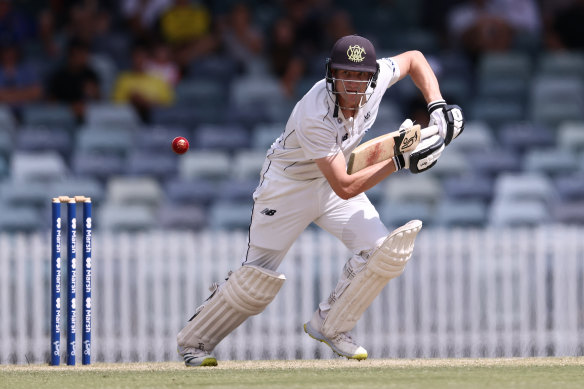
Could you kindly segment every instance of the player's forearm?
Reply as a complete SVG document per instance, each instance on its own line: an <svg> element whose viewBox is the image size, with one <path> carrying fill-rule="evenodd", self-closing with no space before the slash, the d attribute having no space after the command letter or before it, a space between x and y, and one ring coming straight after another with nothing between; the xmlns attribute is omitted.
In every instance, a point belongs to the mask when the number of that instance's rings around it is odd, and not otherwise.
<svg viewBox="0 0 584 389"><path fill-rule="evenodd" d="M422 53L414 50L411 55L411 59L409 71L409 75L414 83L423 95L427 103L442 99L438 81L430 65Z"/></svg>
<svg viewBox="0 0 584 389"><path fill-rule="evenodd" d="M351 198L372 188L397 170L396 169L392 158L367 167L351 175L345 173L333 184L331 186L337 195L345 200Z"/></svg>

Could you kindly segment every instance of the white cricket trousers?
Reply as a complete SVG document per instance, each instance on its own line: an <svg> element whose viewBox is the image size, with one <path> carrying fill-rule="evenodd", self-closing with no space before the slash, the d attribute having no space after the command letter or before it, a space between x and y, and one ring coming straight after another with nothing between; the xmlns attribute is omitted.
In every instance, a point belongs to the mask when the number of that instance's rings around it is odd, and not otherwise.
<svg viewBox="0 0 584 389"><path fill-rule="evenodd" d="M249 236L249 244L244 263L262 267L276 271L292 244L311 222L332 234L342 241L353 254L345 266L345 273L356 273L363 267L370 252L381 244L389 232L380 219L377 211L364 193L344 201L334 192L325 177L307 181L296 181L267 174L255 193ZM326 309L326 303L323 304L320 309Z"/></svg>

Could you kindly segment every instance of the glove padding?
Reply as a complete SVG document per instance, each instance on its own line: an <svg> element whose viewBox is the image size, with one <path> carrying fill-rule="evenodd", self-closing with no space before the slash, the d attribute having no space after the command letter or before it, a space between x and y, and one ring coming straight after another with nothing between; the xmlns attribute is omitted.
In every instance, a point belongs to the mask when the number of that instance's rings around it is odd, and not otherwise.
<svg viewBox="0 0 584 389"><path fill-rule="evenodd" d="M422 140L414 150L410 152L406 152L393 158L396 170L408 169L413 173L420 173L429 169L435 165L445 146L444 140L440 135L436 134Z"/></svg>
<svg viewBox="0 0 584 389"><path fill-rule="evenodd" d="M448 144L462 133L464 129L464 117L461 108L457 105L447 105L444 100L438 100L428 104L428 111L430 115L430 120L429 125L437 125L439 133L444 139L446 146Z"/></svg>

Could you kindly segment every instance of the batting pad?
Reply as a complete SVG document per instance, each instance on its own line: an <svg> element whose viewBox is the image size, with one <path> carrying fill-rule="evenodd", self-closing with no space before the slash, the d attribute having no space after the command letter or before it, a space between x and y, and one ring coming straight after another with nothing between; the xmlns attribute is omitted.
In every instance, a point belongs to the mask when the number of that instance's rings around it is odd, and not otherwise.
<svg viewBox="0 0 584 389"><path fill-rule="evenodd" d="M402 273L413 252L415 238L422 227L422 222L418 220L413 220L394 230L374 252L370 257L365 266L353 279L331 307L323 323L321 332L328 338L332 338L337 334L351 331L364 312L378 295L389 281Z"/></svg>
<svg viewBox="0 0 584 389"><path fill-rule="evenodd" d="M211 352L221 340L235 329L249 317L258 314L263 311L274 298L279 291L285 280L285 275L267 269L249 265L245 265L232 273L226 282L219 286L213 295L205 302L203 306L198 308L195 315L179 333L177 337L178 345L184 348L195 348Z"/></svg>

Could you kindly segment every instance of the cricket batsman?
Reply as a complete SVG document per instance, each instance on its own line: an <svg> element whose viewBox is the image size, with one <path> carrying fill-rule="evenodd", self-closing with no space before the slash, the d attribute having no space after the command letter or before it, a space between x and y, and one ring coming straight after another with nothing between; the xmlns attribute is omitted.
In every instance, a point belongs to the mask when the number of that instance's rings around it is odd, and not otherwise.
<svg viewBox="0 0 584 389"><path fill-rule="evenodd" d="M461 109L455 105L447 105L441 94L436 76L420 51L408 51L390 58L377 59L375 49L369 40L356 34L340 38L334 45L326 64L325 78L316 83L295 106L283 132L268 150L260 175L260 182L253 194L254 202L246 252L241 267L229 274L225 282L215 286L211 296L199 307L177 336L178 350L187 366L214 366L218 364L212 353L217 344L249 317L261 313L277 294L286 279L278 268L292 244L307 226L312 222L340 239L353 254L346 263L337 285L328 298L321 301L313 315L303 326L309 336L326 344L338 355L351 359L366 360L368 353L351 335L351 331L364 312L390 280L400 275L412 254L415 239L422 226L422 221L413 220L390 233L364 192L400 169L408 169L413 173L420 173L433 167L445 147L464 130L464 121ZM431 125L437 125L438 134L424 136L414 150L371 165L351 175L347 174L347 158L372 126L377 116L381 100L387 89L408 75L420 91L428 104ZM413 124L408 118L401 127L409 127Z"/></svg>

